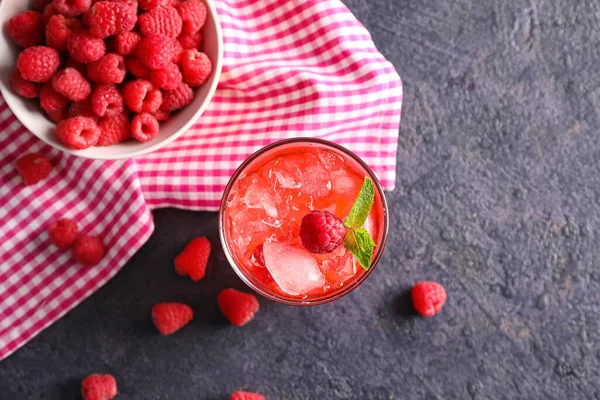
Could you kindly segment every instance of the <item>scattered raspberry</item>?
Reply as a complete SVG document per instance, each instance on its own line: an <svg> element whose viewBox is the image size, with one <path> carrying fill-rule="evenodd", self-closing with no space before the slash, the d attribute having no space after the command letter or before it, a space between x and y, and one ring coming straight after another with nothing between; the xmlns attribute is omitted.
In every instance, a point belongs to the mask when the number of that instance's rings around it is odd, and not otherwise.
<svg viewBox="0 0 600 400"><path fill-rule="evenodd" d="M165 0L138 0L139 5L143 10L148 11L156 8L164 4L165 4Z"/></svg>
<svg viewBox="0 0 600 400"><path fill-rule="evenodd" d="M172 59L171 60L174 64L180 65L182 56L185 50L182 45L178 40L174 40L173 42L174 46L174 50Z"/></svg>
<svg viewBox="0 0 600 400"><path fill-rule="evenodd" d="M68 112L67 108L64 108L59 110L53 111L47 111L46 113L47 115L53 122L57 123L67 118L68 118Z"/></svg>
<svg viewBox="0 0 600 400"><path fill-rule="evenodd" d="M91 374L82 381L81 389L83 400L112 400L117 394L117 386L115 378L113 376L109 375Z"/></svg>
<svg viewBox="0 0 600 400"><path fill-rule="evenodd" d="M75 68L67 68L56 73L52 80L53 88L59 93L71 100L76 102L85 100L91 95L91 85Z"/></svg>
<svg viewBox="0 0 600 400"><path fill-rule="evenodd" d="M62 15L53 15L50 19L45 29L46 44L60 52L65 52L67 49L67 42L73 31L84 28L81 23L77 18L66 18Z"/></svg>
<svg viewBox="0 0 600 400"><path fill-rule="evenodd" d="M164 35L158 34L150 34L140 41L137 48L136 54L140 61L147 67L151 69L158 69L168 64L173 57L174 47L173 40Z"/></svg>
<svg viewBox="0 0 600 400"><path fill-rule="evenodd" d="M45 7L42 14L43 16L44 23L47 24L52 16L57 15L59 14L54 7L53 3L48 3Z"/></svg>
<svg viewBox="0 0 600 400"><path fill-rule="evenodd" d="M138 58L134 57L129 57L126 61L127 68L130 73L135 77L139 79L150 79L151 75L151 70L144 66Z"/></svg>
<svg viewBox="0 0 600 400"><path fill-rule="evenodd" d="M134 53L138 45L142 38L138 33L132 32L122 32L117 35L114 40L115 51L121 55L130 55Z"/></svg>
<svg viewBox="0 0 600 400"><path fill-rule="evenodd" d="M72 103L68 111L68 117L71 118L78 116L86 117L91 118L96 121L98 117L94 112L92 108L91 97L81 102Z"/></svg>
<svg viewBox="0 0 600 400"><path fill-rule="evenodd" d="M154 9L138 16L138 23L140 31L144 37L153 34L160 34L165 35L171 38L176 38L181 33L182 27L182 20L179 14L175 8L171 6L167 6Z"/></svg>
<svg viewBox="0 0 600 400"><path fill-rule="evenodd" d="M54 114L58 112L66 109L69 103L69 100L61 94L54 90L51 83L49 82L42 86L39 95L41 108L49 114Z"/></svg>
<svg viewBox="0 0 600 400"><path fill-rule="evenodd" d="M63 250L70 248L74 243L78 237L79 234L77 222L75 220L67 218L62 218L50 224L48 228L48 232L51 242L58 247Z"/></svg>
<svg viewBox="0 0 600 400"><path fill-rule="evenodd" d="M183 22L182 29L182 33L186 35L191 35L199 31L203 26L206 20L207 14L206 6L201 2L194 0L188 0L177 6L177 10Z"/></svg>
<svg viewBox="0 0 600 400"><path fill-rule="evenodd" d="M189 276L192 280L197 281L201 280L205 275L207 265L211 250L211 244L206 237L200 237L192 240L179 255L175 258L175 268L177 273L183 276Z"/></svg>
<svg viewBox="0 0 600 400"><path fill-rule="evenodd" d="M346 232L346 228L341 220L331 213L327 211L318 211L316 210L311 212L303 217L300 229L300 237L305 248L314 253L324 254L333 251L343 242Z"/></svg>
<svg viewBox="0 0 600 400"><path fill-rule="evenodd" d="M23 78L29 81L38 82L45 82L51 79L56 72L60 64L59 54L56 50L49 47L41 46L34 46L26 49L21 52L17 61L17 66Z"/></svg>
<svg viewBox="0 0 600 400"><path fill-rule="evenodd" d="M83 75L87 75L87 71L86 64L80 62L69 57L66 62L65 64L65 68L73 68L75 69Z"/></svg>
<svg viewBox="0 0 600 400"><path fill-rule="evenodd" d="M122 114L124 110L124 103L122 95L116 86L112 84L103 84L95 87L91 100L92 109L95 114L100 117Z"/></svg>
<svg viewBox="0 0 600 400"><path fill-rule="evenodd" d="M46 6L51 3L52 3L52 0L33 0L32 4L32 8L35 10L39 11L43 11Z"/></svg>
<svg viewBox="0 0 600 400"><path fill-rule="evenodd" d="M28 81L24 79L18 69L15 69L11 77L11 85L14 91L20 96L26 98L37 98L40 90L40 84Z"/></svg>
<svg viewBox="0 0 600 400"><path fill-rule="evenodd" d="M106 84L112 83L117 84L121 83L125 78L127 71L124 58L121 55L113 53L108 53L98 60L87 64L87 74L89 79L95 83Z"/></svg>
<svg viewBox="0 0 600 400"><path fill-rule="evenodd" d="M93 119L79 116L64 120L59 123L56 128L56 132L61 141L70 148L77 149L84 149L92 146L96 144L100 135L100 131L96 123Z"/></svg>
<svg viewBox="0 0 600 400"><path fill-rule="evenodd" d="M217 298L218 305L221 311L232 324L239 327L243 326L254 318L255 313L259 311L259 305L258 301L254 295L242 292L229 288L220 292Z"/></svg>
<svg viewBox="0 0 600 400"><path fill-rule="evenodd" d="M189 35L180 35L177 40L181 45L184 50L192 49L199 50L201 47L203 39L203 35L201 32L197 32Z"/></svg>
<svg viewBox="0 0 600 400"><path fill-rule="evenodd" d="M43 18L41 13L37 11L25 11L11 18L8 23L7 30L9 35L16 44L21 47L26 48L34 46L42 45L44 41L44 33Z"/></svg>
<svg viewBox="0 0 600 400"><path fill-rule="evenodd" d="M266 398L260 394L256 393L238 391L234 393L230 396L229 400L266 400Z"/></svg>
<svg viewBox="0 0 600 400"><path fill-rule="evenodd" d="M129 118L127 114L121 114L113 115L102 118L98 123L98 126L101 132L100 136L96 145L99 146L107 146L123 142L131 138L131 134Z"/></svg>
<svg viewBox="0 0 600 400"><path fill-rule="evenodd" d="M411 294L414 306L418 313L426 317L430 317L440 312L446 300L447 296L444 287L435 282L418 282L411 290Z"/></svg>
<svg viewBox="0 0 600 400"><path fill-rule="evenodd" d="M154 86L162 89L169 90L175 90L182 82L182 75L177 65L173 63L168 63L167 65L159 69L152 70L151 75L151 79Z"/></svg>
<svg viewBox="0 0 600 400"><path fill-rule="evenodd" d="M205 82L212 71L212 63L206 54L194 49L184 51L181 62L182 63L183 79L189 86L194 87L200 86Z"/></svg>
<svg viewBox="0 0 600 400"><path fill-rule="evenodd" d="M81 15L85 11L89 9L91 5L91 0L54 0L53 3L55 9L61 14L67 17L75 17Z"/></svg>
<svg viewBox="0 0 600 400"><path fill-rule="evenodd" d="M169 302L157 303L152 309L152 317L154 324L162 335L166 336L172 334L187 325L193 318L193 310L188 305L179 303Z"/></svg>
<svg viewBox="0 0 600 400"><path fill-rule="evenodd" d="M80 236L75 242L72 249L72 253L75 260L82 264L91 266L99 263L105 255L105 249L101 239L96 236Z"/></svg>
<svg viewBox="0 0 600 400"><path fill-rule="evenodd" d="M67 47L71 57L76 60L83 63L87 63L99 60L106 52L106 46L104 40L94 37L88 30L80 30L82 31L73 32L67 42Z"/></svg>
<svg viewBox="0 0 600 400"><path fill-rule="evenodd" d="M170 114L159 109L160 110L158 110L150 114L154 116L156 120L160 122L169 120L170 118Z"/></svg>
<svg viewBox="0 0 600 400"><path fill-rule="evenodd" d="M153 86L151 82L141 79L136 79L138 80L131 81L126 84L123 90L123 96L126 104L131 111L138 113L144 112L145 113L150 113L159 109L162 102L162 96L161 91Z"/></svg>
<svg viewBox="0 0 600 400"><path fill-rule="evenodd" d="M159 129L159 124L155 117L148 113L136 114L131 123L131 131L133 138L141 142L146 142L151 140L158 135Z"/></svg>
<svg viewBox="0 0 600 400"><path fill-rule="evenodd" d="M163 92L163 101L161 105L161 110L168 112L172 112L183 108L188 105L193 101L194 97L194 93L192 89L185 83L181 83L176 90L167 90Z"/></svg>
<svg viewBox="0 0 600 400"><path fill-rule="evenodd" d="M16 162L16 168L23 181L26 186L35 184L47 178L52 170L52 166L48 159L43 154L37 153L30 153L19 158Z"/></svg>
<svg viewBox="0 0 600 400"><path fill-rule="evenodd" d="M89 24L91 33L98 38L104 38L124 32L132 30L135 26L137 21L137 7L135 3L125 2L101 1L93 5L89 18Z"/></svg>

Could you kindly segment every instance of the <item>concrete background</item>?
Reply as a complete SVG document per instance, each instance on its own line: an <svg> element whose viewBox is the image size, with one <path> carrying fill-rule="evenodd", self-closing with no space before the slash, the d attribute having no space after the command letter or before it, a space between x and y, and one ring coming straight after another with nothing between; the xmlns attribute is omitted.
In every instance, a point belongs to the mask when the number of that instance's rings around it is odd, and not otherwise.
<svg viewBox="0 0 600 400"><path fill-rule="evenodd" d="M348 5L370 30L380 50L395 64L405 83L405 100L398 158L398 189L389 195L393 223L386 255L374 274L356 291L335 303L314 308L291 308L261 299L261 311L252 323L240 330L227 324L217 309L215 298L219 290L228 286L243 287L217 249L206 280L198 284L177 277L168 265L191 237L204 234L218 244L216 214L163 210L155 212L156 231L150 241L108 285L0 365L0 399L78 399L80 379L92 372L110 372L117 377L122 399L171 399L226 400L231 392L241 388L263 392L270 399L600 399L599 327L600 283L598 236L600 229L600 146L598 138L600 94L600 3L590 0L347 0ZM157 335L148 317L151 305L160 300L188 301L197 311L196 321L168 340ZM413 282L425 279L437 280L446 286L450 298L441 315L430 320L414 317L407 292Z"/></svg>

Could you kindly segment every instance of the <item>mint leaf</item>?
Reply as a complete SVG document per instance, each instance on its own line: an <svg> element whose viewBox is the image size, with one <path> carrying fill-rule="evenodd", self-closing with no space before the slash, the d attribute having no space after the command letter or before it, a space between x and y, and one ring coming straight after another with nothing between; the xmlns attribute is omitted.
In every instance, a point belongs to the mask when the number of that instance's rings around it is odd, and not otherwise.
<svg viewBox="0 0 600 400"><path fill-rule="evenodd" d="M356 258L361 266L366 270L370 268L375 246L375 243L367 231L363 228L359 228L357 229L349 229L346 234L344 241L344 245Z"/></svg>
<svg viewBox="0 0 600 400"><path fill-rule="evenodd" d="M350 212L343 223L349 228L354 229L362 227L366 220L369 214L374 201L375 190L373 181L366 176L363 185L360 191Z"/></svg>

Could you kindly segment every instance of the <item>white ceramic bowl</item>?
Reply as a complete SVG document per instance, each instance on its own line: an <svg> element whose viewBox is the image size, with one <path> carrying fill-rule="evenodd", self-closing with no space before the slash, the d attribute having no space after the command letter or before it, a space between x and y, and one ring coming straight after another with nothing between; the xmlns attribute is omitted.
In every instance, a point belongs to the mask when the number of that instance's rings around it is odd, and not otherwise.
<svg viewBox="0 0 600 400"><path fill-rule="evenodd" d="M18 0L0 0L0 25L2 32L0 39L0 91L11 110L24 126L35 135L45 142L65 152L92 159L123 159L139 156L156 150L168 144L186 132L205 110L212 98L217 86L222 68L223 48L222 32L216 10L211 0L204 0L208 11L207 21L203 29L204 41L203 50L213 62L213 72L207 81L199 88L195 90L195 97L192 103L172 117L169 121L161 123L159 135L151 141L142 143L131 140L120 144L104 147L93 147L83 150L73 150L65 147L55 135L55 124L47 118L39 106L37 99L29 100L20 97L13 92L10 81L20 49L12 43L6 29L9 19L21 12L30 9L30 1Z"/></svg>

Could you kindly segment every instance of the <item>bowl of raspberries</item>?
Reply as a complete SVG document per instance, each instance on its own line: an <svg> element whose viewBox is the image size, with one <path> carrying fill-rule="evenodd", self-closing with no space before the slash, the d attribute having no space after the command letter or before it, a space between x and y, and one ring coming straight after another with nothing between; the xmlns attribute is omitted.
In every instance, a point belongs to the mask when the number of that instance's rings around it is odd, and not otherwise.
<svg viewBox="0 0 600 400"><path fill-rule="evenodd" d="M0 22L3 28L0 44L0 89L8 106L25 127L45 142L66 152L93 159L124 159L148 153L166 145L187 131L198 119L212 99L219 80L223 53L222 33L212 0L2 0L0 4Z"/></svg>

